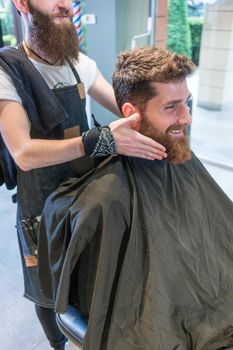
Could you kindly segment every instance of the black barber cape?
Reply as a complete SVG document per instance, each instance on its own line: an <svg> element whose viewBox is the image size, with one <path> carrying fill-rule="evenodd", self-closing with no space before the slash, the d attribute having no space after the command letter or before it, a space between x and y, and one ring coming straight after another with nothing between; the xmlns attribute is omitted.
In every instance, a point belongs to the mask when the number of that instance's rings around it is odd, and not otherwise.
<svg viewBox="0 0 233 350"><path fill-rule="evenodd" d="M43 257L43 263L39 264L42 287L54 303L58 312L65 312L68 303L74 304L88 319L88 327L83 350L211 350L233 348L233 204L218 186L193 153L192 160L180 165L172 165L165 161L151 161L121 157L116 157L106 161L98 168L81 179L72 179L59 188L47 201L42 219L38 255Z"/></svg>

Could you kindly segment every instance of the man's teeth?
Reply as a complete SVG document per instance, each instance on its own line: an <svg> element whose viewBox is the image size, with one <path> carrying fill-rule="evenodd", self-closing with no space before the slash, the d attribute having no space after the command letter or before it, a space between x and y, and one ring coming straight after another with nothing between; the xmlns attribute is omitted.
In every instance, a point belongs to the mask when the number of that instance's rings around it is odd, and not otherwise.
<svg viewBox="0 0 233 350"><path fill-rule="evenodd" d="M172 130L171 133L177 134L181 133L181 130Z"/></svg>

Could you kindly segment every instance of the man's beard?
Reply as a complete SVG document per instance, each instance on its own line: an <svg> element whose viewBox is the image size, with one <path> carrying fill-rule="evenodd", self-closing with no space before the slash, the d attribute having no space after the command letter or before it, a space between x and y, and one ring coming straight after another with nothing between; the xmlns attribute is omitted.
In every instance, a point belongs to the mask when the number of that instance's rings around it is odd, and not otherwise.
<svg viewBox="0 0 233 350"><path fill-rule="evenodd" d="M40 56L46 59L53 64L59 64L61 65L65 63L66 58L70 59L71 61L78 60L79 49L79 45L76 31L75 27L72 22L72 17L70 14L70 21L65 21L60 24L54 23L52 16L45 14L38 10L28 1L29 10L32 17L32 21L29 25L29 37L28 42L31 48ZM62 16L67 15L67 9L60 9L59 13L54 14L57 16Z"/></svg>
<svg viewBox="0 0 233 350"><path fill-rule="evenodd" d="M188 132L187 126L182 126L178 124L174 124L169 127L164 133L159 132L153 125L147 121L144 115L141 127L139 131L144 135L148 136L152 138L156 141L160 143L166 148L167 156L167 161L174 164L177 164L185 162L191 159L191 149L190 151ZM177 137L168 135L173 130L182 130L185 136Z"/></svg>

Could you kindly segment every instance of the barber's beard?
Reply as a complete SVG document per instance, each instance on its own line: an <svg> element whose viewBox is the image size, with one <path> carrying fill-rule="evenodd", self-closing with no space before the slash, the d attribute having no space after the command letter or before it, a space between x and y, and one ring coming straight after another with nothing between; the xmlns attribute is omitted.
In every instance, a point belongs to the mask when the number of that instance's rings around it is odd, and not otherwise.
<svg viewBox="0 0 233 350"><path fill-rule="evenodd" d="M72 22L72 16L70 13L70 21L64 21L60 23L55 23L52 16L45 14L38 10L28 1L29 10L32 17L31 22L29 26L29 37L28 42L31 48L42 57L47 59L50 63L63 65L67 57L70 61L78 60L79 49L79 45L76 31L75 27ZM67 14L67 10L61 9L57 16L63 16Z"/></svg>
<svg viewBox="0 0 233 350"><path fill-rule="evenodd" d="M191 159L191 152L189 144L189 140L187 126L183 126L176 124L171 125L164 134L160 132L144 119L141 126L140 131L143 134L152 138L163 145L166 149L167 155L167 161L173 164L177 164L185 162ZM182 130L184 135L184 136L179 137L172 136L168 133L173 130Z"/></svg>

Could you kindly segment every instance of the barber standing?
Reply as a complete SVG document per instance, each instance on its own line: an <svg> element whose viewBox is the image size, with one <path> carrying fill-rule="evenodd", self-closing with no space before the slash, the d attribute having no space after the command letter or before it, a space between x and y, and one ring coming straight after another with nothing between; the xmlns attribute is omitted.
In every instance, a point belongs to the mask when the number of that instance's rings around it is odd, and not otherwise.
<svg viewBox="0 0 233 350"><path fill-rule="evenodd" d="M164 147L153 140L140 134L135 130L140 122L138 115L112 122L108 127L88 129L85 107L85 97L87 93L99 103L120 117L111 86L103 77L93 60L80 53L75 28L72 22L72 0L12 0L21 15L25 26L25 38L17 49L3 47L0 51L0 130L4 141L16 165L17 171L17 230L24 274L25 290L24 295L35 303L36 312L52 348L59 350L64 349L65 339L57 327L52 304L40 290L37 274L37 234L40 217L46 199L57 187L61 182L69 177L76 176L87 170L88 166L85 155L96 157L111 154L122 154L150 159L161 159L166 156Z"/></svg>

